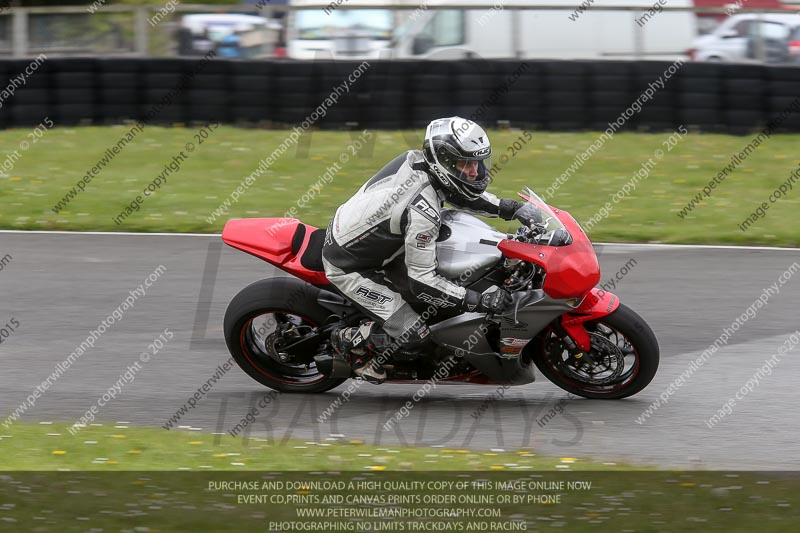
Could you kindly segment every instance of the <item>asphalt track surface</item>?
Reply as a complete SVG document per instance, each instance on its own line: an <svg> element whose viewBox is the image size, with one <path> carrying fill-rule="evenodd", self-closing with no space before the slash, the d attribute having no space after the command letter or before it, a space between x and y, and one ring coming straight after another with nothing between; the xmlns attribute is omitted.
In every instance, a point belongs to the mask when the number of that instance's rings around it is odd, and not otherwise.
<svg viewBox="0 0 800 533"><path fill-rule="evenodd" d="M412 445L488 451L534 449L536 453L667 467L800 470L800 411L797 407L800 378L800 347L794 349L712 429L705 422L723 406L792 333L799 329L800 277L799 271L698 370L641 425L634 421L728 327L795 261L800 262L800 249L706 248L635 245L597 245L605 282L633 257L636 262L612 291L650 323L660 341L662 361L657 377L645 391L624 401L601 401L572 398L539 375L535 384L508 389L500 400L489 402L481 417L474 414L498 387L440 385L426 395L394 429L384 430L383 425L418 389L419 385L363 385L324 423L316 420L347 385L321 395L280 395L261 408L270 392L233 366L177 424L211 433L231 430L254 405L259 411L249 436L276 440L347 438L385 445ZM117 397L100 409L97 421L161 427L229 358L223 339L222 318L228 302L245 284L280 273L256 258L220 245L219 236L81 234L0 232L0 256L11 255L0 271L0 326L15 318L19 325L0 345L0 415L3 420L160 264L167 271L22 416L20 420L74 422L104 394L167 327L175 336L124 385ZM564 411L542 423L543 417L561 405Z"/></svg>

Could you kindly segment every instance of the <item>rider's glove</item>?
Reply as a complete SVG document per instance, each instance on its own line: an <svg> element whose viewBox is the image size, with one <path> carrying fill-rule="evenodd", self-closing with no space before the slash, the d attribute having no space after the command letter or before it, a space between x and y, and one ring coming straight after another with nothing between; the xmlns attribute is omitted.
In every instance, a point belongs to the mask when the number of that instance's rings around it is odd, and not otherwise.
<svg viewBox="0 0 800 533"><path fill-rule="evenodd" d="M529 202L522 202L509 199L501 199L498 212L499 217L505 220L511 220L515 219L529 227L532 223L542 223L542 216L540 210L536 206Z"/></svg>
<svg viewBox="0 0 800 533"><path fill-rule="evenodd" d="M526 226L530 227L535 223L541 223L543 219L539 208L532 203L526 202L519 206L519 208L513 213L513 218L519 221Z"/></svg>
<svg viewBox="0 0 800 533"><path fill-rule="evenodd" d="M504 288L497 287L496 290L489 289L482 294L480 294L475 291L468 290L467 305L467 310L475 312L484 313L500 314L507 310L513 302L511 294Z"/></svg>
<svg viewBox="0 0 800 533"><path fill-rule="evenodd" d="M500 199L498 211L498 216L504 220L511 220L514 218L514 214L524 203L511 199L507 199L503 198L505 199Z"/></svg>

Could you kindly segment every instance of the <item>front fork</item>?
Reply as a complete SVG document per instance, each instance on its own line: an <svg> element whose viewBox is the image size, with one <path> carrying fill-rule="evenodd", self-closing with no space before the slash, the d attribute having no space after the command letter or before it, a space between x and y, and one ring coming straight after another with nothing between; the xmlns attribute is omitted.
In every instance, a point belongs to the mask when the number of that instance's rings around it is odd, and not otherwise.
<svg viewBox="0 0 800 533"><path fill-rule="evenodd" d="M619 307L619 298L613 294L597 288L593 288L576 309L562 316L560 325L566 335L566 340L574 343L576 349L585 352L589 352L591 348L591 339L584 326L585 322L599 319L612 313Z"/></svg>

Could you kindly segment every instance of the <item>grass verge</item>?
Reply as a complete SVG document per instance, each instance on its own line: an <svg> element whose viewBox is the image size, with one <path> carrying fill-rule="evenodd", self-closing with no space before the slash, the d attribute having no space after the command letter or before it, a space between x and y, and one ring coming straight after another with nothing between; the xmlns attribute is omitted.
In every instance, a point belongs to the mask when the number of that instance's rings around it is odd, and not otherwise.
<svg viewBox="0 0 800 533"><path fill-rule="evenodd" d="M421 471L444 470L478 471L531 470L616 470L627 467L613 463L601 463L575 458L542 457L532 451L475 451L460 449L371 446L359 441L332 437L324 442L235 437L187 431L167 431L162 429L133 427L121 424L111 425L90 425L71 435L66 424L46 423L34 424L19 423L0 431L0 447L3 451L0 469L29 471L66 469L84 471L202 470L206 471L267 470L290 471L328 470L380 471Z"/></svg>
<svg viewBox="0 0 800 533"><path fill-rule="evenodd" d="M317 531L535 531L557 527L567 531L721 531L747 531L794 532L800 516L800 477L796 473L631 471L623 465L599 465L579 460L542 458L528 452L485 454L461 450L382 448L351 442L304 443L295 441L279 446L253 439L246 448L240 440L225 436L215 445L213 435L116 426L89 426L75 436L67 436L65 424L17 424L3 434L0 444L4 459L0 476L0 529L12 531Z"/></svg>
<svg viewBox="0 0 800 533"><path fill-rule="evenodd" d="M109 127L53 128L26 151L17 148L29 133L19 129L0 131L0 163L17 149L20 157L0 177L1 227L7 229L208 232L218 232L229 217L281 217L294 205L302 221L324 227L337 207L382 166L403 150L420 147L423 132L376 132L369 144L349 159L331 181L315 191L311 188L347 148L356 133L315 131L307 133L247 189L225 215L210 223L206 220L283 140L288 132L219 127L201 144L197 143L196 129L149 127L110 161L58 215L51 208L85 175L129 127ZM630 194L618 203L608 217L594 225L588 233L594 241L739 244L800 246L800 237L789 221L800 206L800 192L796 186L777 202L745 232L738 227L796 169L798 135L774 135L761 145L683 219L678 212L750 142L750 137L690 133L669 150L665 134L620 133L604 143L548 201L570 212L584 224L661 148L665 154ZM520 138L520 131L491 131L496 164L503 155L508 158L489 189L499 196L512 196L525 184L542 193L599 137L597 133L536 133L520 150L507 148ZM119 225L113 220L191 141L197 146L177 172L169 175L161 188ZM509 229L511 224L495 221L498 228ZM305 193L308 201L298 203Z"/></svg>

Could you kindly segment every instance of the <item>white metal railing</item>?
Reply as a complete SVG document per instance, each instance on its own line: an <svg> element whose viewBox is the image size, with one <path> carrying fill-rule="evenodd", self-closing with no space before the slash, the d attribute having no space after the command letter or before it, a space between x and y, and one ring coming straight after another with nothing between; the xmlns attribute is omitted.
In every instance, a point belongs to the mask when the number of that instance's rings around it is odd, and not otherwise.
<svg viewBox="0 0 800 533"><path fill-rule="evenodd" d="M165 7L162 3L145 6L105 4L99 7L94 14L89 13L86 6L12 7L0 10L0 56L25 57L44 52L55 55L104 54L141 56L156 55L171 55L170 47L174 47L174 36L169 32L174 30L174 22L164 23L164 28L152 29L147 20ZM119 25L125 27L116 34L124 37L124 43L116 48L107 46L94 49L91 44L72 45L58 41L47 46L37 44L32 26L39 18L62 16L67 26L69 17L116 17ZM512 0L480 3L453 2L444 4L429 5L425 2L388 3L351 0L336 6L335 10L385 9L401 12L420 10L423 5L425 11L435 12L440 10L489 11L496 10L499 3L506 11L558 11L570 14L581 7L581 1L570 4L522 4ZM245 5L213 5L180 3L172 6L175 16L192 13L234 13L272 16L287 12L317 10L324 10L329 2L295 5L275 5L265 2L265 6ZM583 5L582 17L588 17L595 13L608 12L629 12L631 21L631 33L634 37L633 48L628 55L641 58L646 56L642 43L642 36L645 30L636 25L637 17L653 9L653 3L642 1L640 5ZM667 13L688 12L705 15L726 15L731 10L727 7L704 8L688 6L670 6L666 4L659 10ZM751 8L744 1L744 7L735 10L735 14L792 13L788 10ZM512 28L513 42L518 42L521 29L517 23ZM786 5L800 10L800 0ZM88 35L84 39L90 41L94 36ZM570 24L565 15L564 24ZM97 42L101 41L98 33Z"/></svg>

